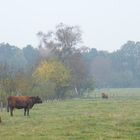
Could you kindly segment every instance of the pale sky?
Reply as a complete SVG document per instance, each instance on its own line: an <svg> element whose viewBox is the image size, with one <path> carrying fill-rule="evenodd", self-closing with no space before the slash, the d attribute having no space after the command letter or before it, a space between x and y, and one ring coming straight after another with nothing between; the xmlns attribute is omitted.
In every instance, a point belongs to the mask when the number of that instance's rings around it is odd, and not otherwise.
<svg viewBox="0 0 140 140"><path fill-rule="evenodd" d="M84 45L92 48L96 48L99 50L106 50L111 51L119 49L121 46L129 40L140 41L140 0L0 0L0 42L7 42L18 47L22 48L29 44L34 45L32 46L37 47L39 41L36 35L38 31L48 32L47 31L55 29L55 26L61 22L65 24L72 25L79 25L83 33L83 39Z"/></svg>

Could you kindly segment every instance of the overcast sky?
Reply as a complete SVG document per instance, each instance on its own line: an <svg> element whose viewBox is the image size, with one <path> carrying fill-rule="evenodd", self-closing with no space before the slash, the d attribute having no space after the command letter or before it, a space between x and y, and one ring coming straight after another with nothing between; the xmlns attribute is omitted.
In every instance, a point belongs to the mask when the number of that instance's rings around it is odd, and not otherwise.
<svg viewBox="0 0 140 140"><path fill-rule="evenodd" d="M38 39L36 33L39 31L47 32L49 30L53 30L58 23L63 22L64 24L73 25L79 25L83 33L83 37L84 45L91 47L97 48L99 50L106 50L111 51L119 49L121 46L129 40L140 41L140 0L0 0L0 42L7 42L11 44L11 45L15 45L21 48L27 46L25 45L30 44L37 48L38 43Z"/></svg>

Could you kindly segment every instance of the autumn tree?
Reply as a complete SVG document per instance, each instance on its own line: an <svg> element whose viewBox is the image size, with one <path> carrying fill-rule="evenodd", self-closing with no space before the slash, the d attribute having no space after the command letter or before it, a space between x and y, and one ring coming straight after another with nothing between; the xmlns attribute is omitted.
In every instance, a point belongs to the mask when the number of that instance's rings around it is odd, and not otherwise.
<svg viewBox="0 0 140 140"><path fill-rule="evenodd" d="M0 64L0 100L1 104L6 105L6 97L14 93L15 89L15 85L13 73L10 67L8 66L10 65L4 64Z"/></svg>
<svg viewBox="0 0 140 140"><path fill-rule="evenodd" d="M86 89L91 89L92 86L88 87L88 85L92 85L93 83L93 79L89 74L87 66L83 58L82 53L89 50L89 48L84 46L82 46L82 33L79 27L80 26L69 26L62 23L61 23L57 25L55 31L52 31L47 33L39 32L38 35L40 39L40 46L39 48L42 55L44 59L56 58L58 59L66 66L71 70L71 90L75 89L74 90L78 95L82 95Z"/></svg>
<svg viewBox="0 0 140 140"><path fill-rule="evenodd" d="M31 95L32 94L32 90L34 87L34 82L32 76L27 74L28 73L18 72L15 77L15 81L14 79L15 83L16 93L18 95Z"/></svg>
<svg viewBox="0 0 140 140"><path fill-rule="evenodd" d="M46 89L47 90L48 84L49 86L53 84L55 92L55 97L58 98L63 98L66 90L69 86L70 82L70 70L64 66L65 65L60 62L61 61L55 60L50 60L46 61L43 61L37 68L33 75L33 76L38 84L40 84L40 86L44 84L47 86Z"/></svg>

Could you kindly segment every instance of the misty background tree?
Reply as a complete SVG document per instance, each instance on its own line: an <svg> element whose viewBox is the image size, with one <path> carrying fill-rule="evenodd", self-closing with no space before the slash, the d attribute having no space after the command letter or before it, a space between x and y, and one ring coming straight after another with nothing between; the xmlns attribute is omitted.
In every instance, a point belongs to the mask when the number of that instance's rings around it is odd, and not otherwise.
<svg viewBox="0 0 140 140"><path fill-rule="evenodd" d="M28 45L22 49L4 42L0 44L0 96L1 102L5 103L6 97L10 95L38 95L42 96L44 100L49 99L63 98L76 97L82 96L86 93L89 92L95 88L113 88L136 87L140 87L140 42L129 41L124 44L121 48L116 51L110 53L110 52L99 50L83 45L82 40L82 32L78 26L70 26L60 23L56 27L53 31L49 31L45 33L41 31L37 33L40 43L37 49L30 45ZM46 80L44 79L38 83L37 81L37 74L35 75L40 67L44 73L43 78L48 77ZM47 69L43 69L43 61L47 65ZM51 69L54 73L49 75L47 70ZM64 73L67 73L65 79L62 78ZM66 84L68 86L63 86Z"/></svg>

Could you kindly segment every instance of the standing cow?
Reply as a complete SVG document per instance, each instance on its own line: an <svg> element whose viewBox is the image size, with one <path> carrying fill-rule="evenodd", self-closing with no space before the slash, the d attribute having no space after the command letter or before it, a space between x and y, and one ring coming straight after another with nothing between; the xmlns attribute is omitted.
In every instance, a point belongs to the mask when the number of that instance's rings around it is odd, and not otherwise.
<svg viewBox="0 0 140 140"><path fill-rule="evenodd" d="M13 116L13 112L14 108L21 109L25 108L24 109L24 116L26 116L26 111L28 116L29 116L29 109L30 109L35 105L33 104L42 103L42 100L37 96L38 97L28 96L9 96L7 99L8 103L7 108L8 113L10 108L10 112L11 116Z"/></svg>

